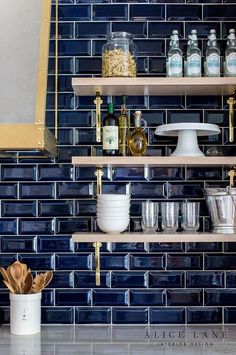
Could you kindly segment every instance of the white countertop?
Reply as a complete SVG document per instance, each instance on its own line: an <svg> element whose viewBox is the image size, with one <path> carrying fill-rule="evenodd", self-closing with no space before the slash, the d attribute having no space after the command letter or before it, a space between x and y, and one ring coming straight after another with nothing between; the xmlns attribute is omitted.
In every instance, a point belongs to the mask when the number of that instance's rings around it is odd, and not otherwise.
<svg viewBox="0 0 236 355"><path fill-rule="evenodd" d="M236 325L228 326L224 325L196 326L169 326L165 325L151 326L138 326L134 325L110 326L99 325L89 326L52 325L48 326L42 326L42 333L31 336L17 336L9 334L9 326L3 325L0 329L0 355L68 355L72 354L81 355L142 355L192 355L207 354L205 355L217 354L221 355L226 354L236 354Z"/></svg>

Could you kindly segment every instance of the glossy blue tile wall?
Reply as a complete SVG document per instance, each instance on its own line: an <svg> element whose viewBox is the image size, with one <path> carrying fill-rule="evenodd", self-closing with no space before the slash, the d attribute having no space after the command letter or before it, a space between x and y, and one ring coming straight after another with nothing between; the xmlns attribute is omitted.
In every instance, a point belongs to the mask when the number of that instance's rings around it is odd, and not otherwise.
<svg viewBox="0 0 236 355"><path fill-rule="evenodd" d="M198 29L200 48L205 49L209 29L215 28L219 37L222 54L225 48L228 29L235 28L236 12L236 0L168 1L137 0L139 1L99 0L94 1L61 0L59 12L60 23L59 28L59 113L58 156L55 160L0 160L0 185L1 210L0 229L0 265L5 267L17 259L27 263L34 270L54 270L54 280L43 296L42 323L87 324L99 323L132 324L236 323L236 304L234 295L236 286L236 243L149 243L116 243L103 245L101 261L101 288L95 286L94 263L94 251L91 243L72 244L70 235L76 231L97 231L94 169L76 168L71 165L71 156L101 154L101 145L95 142L93 97L74 97L70 79L75 76L101 76L101 49L108 31L128 31L133 33L139 50L138 66L140 76L165 76L165 58L170 34L174 28L179 30L182 48L186 50L186 39L192 28ZM160 201L167 198L180 201L187 198L201 201L201 230L209 231L211 225L202 192L202 186L227 185L226 170L219 168L196 169L166 168L137 169L119 168L114 173L106 171L104 177L104 192L123 193L130 190L132 199L130 231L140 231L141 201L150 198ZM199 140L204 151L213 146L220 146L226 155L235 155L235 146L228 141L228 117L226 99L218 96L177 97L129 97L128 102L131 118L135 109L140 109L148 123L148 155L170 155L177 141L169 137L157 138L154 134L155 127L161 123L186 122L205 122L218 124L221 129L221 135ZM54 53L51 45L49 71L47 117L48 126L53 130ZM7 322L9 318L9 304L7 292L1 282L0 291L0 306ZM53 45L54 35L54 15L53 11L51 40ZM120 107L120 97L114 97L116 109ZM105 115L106 97L101 114Z"/></svg>

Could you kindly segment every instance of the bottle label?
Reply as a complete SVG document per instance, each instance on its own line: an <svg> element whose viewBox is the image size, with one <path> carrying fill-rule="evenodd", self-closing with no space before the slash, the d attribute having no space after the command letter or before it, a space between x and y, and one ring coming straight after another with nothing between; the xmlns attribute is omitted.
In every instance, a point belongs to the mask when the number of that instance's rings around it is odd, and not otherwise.
<svg viewBox="0 0 236 355"><path fill-rule="evenodd" d="M191 54L187 59L187 72L188 76L195 75L195 76L199 75L200 77L201 73L201 56L198 54Z"/></svg>
<svg viewBox="0 0 236 355"><path fill-rule="evenodd" d="M207 58L207 70L209 74L218 75L220 72L220 56L218 54L214 53L212 54L210 54Z"/></svg>
<svg viewBox="0 0 236 355"><path fill-rule="evenodd" d="M180 54L175 54L169 57L169 76L178 75L180 75L182 72L182 58Z"/></svg>
<svg viewBox="0 0 236 355"><path fill-rule="evenodd" d="M103 129L103 150L118 150L119 146L118 135L118 126L104 126Z"/></svg>
<svg viewBox="0 0 236 355"><path fill-rule="evenodd" d="M228 55L226 59L226 67L228 72L232 74L236 75L236 53L232 53Z"/></svg>

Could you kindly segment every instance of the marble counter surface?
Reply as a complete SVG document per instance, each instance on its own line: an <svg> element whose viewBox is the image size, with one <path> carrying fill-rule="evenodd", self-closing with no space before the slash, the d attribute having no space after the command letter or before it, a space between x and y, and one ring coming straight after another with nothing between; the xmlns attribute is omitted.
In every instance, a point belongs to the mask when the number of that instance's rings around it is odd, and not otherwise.
<svg viewBox="0 0 236 355"><path fill-rule="evenodd" d="M9 326L3 325L0 329L0 355L68 355L72 354L81 355L163 355L195 355L204 354L208 355L215 354L236 354L236 326L217 326L167 326L163 325L155 326L105 326L101 325L87 326L76 326L56 325L42 326L42 333L31 336L17 336L9 334Z"/></svg>

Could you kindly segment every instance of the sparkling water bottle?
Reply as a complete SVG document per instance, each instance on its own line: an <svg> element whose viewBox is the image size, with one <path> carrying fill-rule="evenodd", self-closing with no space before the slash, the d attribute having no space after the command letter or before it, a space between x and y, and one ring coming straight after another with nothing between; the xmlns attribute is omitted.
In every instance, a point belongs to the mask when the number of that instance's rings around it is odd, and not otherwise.
<svg viewBox="0 0 236 355"><path fill-rule="evenodd" d="M207 43L206 57L205 59L204 68L205 76L208 77L219 77L220 75L220 51L217 45L216 32L213 28L211 31L210 29L210 34L208 37L209 41Z"/></svg>

